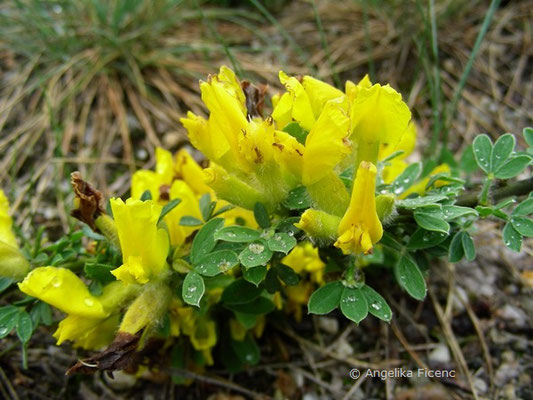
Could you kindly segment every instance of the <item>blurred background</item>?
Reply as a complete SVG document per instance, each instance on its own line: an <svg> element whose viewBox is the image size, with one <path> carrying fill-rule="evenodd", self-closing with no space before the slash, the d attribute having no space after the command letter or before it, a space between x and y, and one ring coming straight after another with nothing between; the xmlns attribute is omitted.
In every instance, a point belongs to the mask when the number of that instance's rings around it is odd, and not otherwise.
<svg viewBox="0 0 533 400"><path fill-rule="evenodd" d="M519 135L523 127L533 124L533 8L532 0L205 0L81 0L59 1L20 0L0 2L0 184L12 202L15 225L30 236L37 226L46 226L46 235L53 240L77 224L67 216L72 199L68 175L77 169L107 196L121 196L127 192L132 171L153 166L155 145L174 151L188 143L179 119L189 110L205 115L197 84L224 64L233 68L241 78L267 85L270 96L280 90L278 70L297 75L309 74L342 88L346 79L358 81L367 73L374 82L388 83L401 92L412 111L418 127L418 157L449 159L466 148L476 134L484 132L495 138L508 131ZM117 398L124 395L104 378L63 378L64 366L77 357L73 349L49 349L49 338L34 347L33 362L46 359L33 374L18 370L19 355L3 342L0 357L3 367L0 378L30 389L7 391L9 398ZM303 351L299 360L314 367L302 371L302 379L314 382L318 395L336 397L336 392L316 375L316 366ZM146 386L146 390L133 395L167 398L175 386ZM281 385L289 392L294 381L274 371L264 386ZM182 392L191 398L204 398L206 392L202 382ZM476 334L477 324L467 317L465 336ZM479 385L497 385L493 374ZM53 377L40 390L40 375ZM425 309L419 308L419 314L407 316L415 321ZM527 325L518 332L532 332ZM479 277L473 276L473 292ZM339 374L345 381L348 369ZM408 391L402 399L413 399ZM472 396L466 384L465 396ZM498 258L494 251L486 257Z"/></svg>

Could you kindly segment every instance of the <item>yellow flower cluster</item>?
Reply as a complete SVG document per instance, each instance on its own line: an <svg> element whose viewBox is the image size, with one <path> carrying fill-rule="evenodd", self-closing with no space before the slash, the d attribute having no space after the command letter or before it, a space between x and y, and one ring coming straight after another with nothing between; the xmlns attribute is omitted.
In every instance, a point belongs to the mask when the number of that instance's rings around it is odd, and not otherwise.
<svg viewBox="0 0 533 400"><path fill-rule="evenodd" d="M401 147L405 152L413 151L415 131L410 111L397 92L388 85L372 84L367 76L357 84L347 81L344 92L310 76L299 79L280 72L280 80L287 92L273 98L274 109L271 117L263 118L247 108L247 99L241 84L230 69L222 67L218 75L210 76L208 81L200 84L203 99L210 112L207 120L190 112L182 121L188 132L191 143L211 160L206 182L221 198L251 210L256 202L262 202L271 210L276 210L292 188L304 185L312 199L312 209L302 216L300 226L313 238L336 239L335 245L347 253L369 253L382 234L382 227L375 210L375 186L378 156L384 157ZM351 166L358 177L353 182L351 195L338 175ZM403 164L394 163L385 174L392 178L401 172ZM300 129L299 135L290 133Z"/></svg>
<svg viewBox="0 0 533 400"><path fill-rule="evenodd" d="M189 112L182 122L188 132L190 142L209 159L209 166L203 169L185 149L174 155L160 147L155 150L155 171L139 170L132 176L130 199L110 199L112 218L104 213L98 199L90 203L99 213L90 213L97 227L119 248L123 261L110 271L115 280L105 285L100 295L92 294L85 282L69 269L51 266L37 267L28 274L30 265L19 249L11 228L12 224L5 195L0 190L0 275L18 280L20 290L53 306L66 314L54 335L60 344L68 339L86 349L102 348L112 341L117 332L148 335L160 328L161 320L168 318L170 337L186 337L193 348L202 353L207 365L212 363L211 349L217 344L221 330L211 313L212 306L220 302L222 291L229 283L216 287L208 287L202 301L208 309L200 309L186 304L176 291L176 282L183 282L182 273L194 272L190 255L194 236L208 219L201 208L201 198L215 201L225 225L243 225L254 229L258 227L252 211L260 202L275 219L288 214L285 202L293 189L304 189L311 206L304 211L296 224L312 240L300 242L287 254L288 249L274 261L291 268L301 278L297 285L280 284L286 300L285 305L279 293L269 296L277 307L291 313L299 320L312 292L324 283L325 265L313 244L333 245L347 255L369 254L382 237L383 230L376 193L377 182L392 183L407 167L406 157L415 149L416 131L409 109L398 93L388 85L372 84L367 76L357 84L347 81L344 92L310 76L298 78L280 72L280 81L286 90L272 99L273 109L271 116L262 117L262 101L252 96L258 89L245 82L240 82L230 68L222 67L219 72L200 84L202 98L209 111L207 119ZM251 325L232 318L226 324L234 340L242 341L250 334L260 337L265 323L264 316L258 316ZM248 245L252 249L264 251L266 240L274 238L274 230L269 228L254 236L259 242ZM400 195L424 192L428 177ZM231 282L246 272L236 269L224 272ZM379 162L398 150L404 153L385 164ZM264 275L277 267L273 262L265 268L269 257L262 265ZM434 173L448 170L446 165L435 168ZM167 204L174 206L167 212L161 213ZM388 203L394 203L394 194L389 194ZM183 219L199 222L182 224Z"/></svg>

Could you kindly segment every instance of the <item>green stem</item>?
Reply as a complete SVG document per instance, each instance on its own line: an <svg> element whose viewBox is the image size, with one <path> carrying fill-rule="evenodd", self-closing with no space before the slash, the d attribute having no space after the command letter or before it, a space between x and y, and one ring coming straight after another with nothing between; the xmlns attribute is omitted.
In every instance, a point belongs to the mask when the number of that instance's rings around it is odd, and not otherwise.
<svg viewBox="0 0 533 400"><path fill-rule="evenodd" d="M514 196L520 196L529 194L533 189L533 177L528 179L522 180L501 188L494 190L491 195L494 201L497 202L506 198ZM456 203L457 205L470 207L474 207L479 204L480 195L477 191L473 193L469 193L458 197Z"/></svg>
<svg viewBox="0 0 533 400"><path fill-rule="evenodd" d="M488 199L489 191L493 181L494 177L489 174L485 180L482 190L479 197L479 204L484 205L488 205Z"/></svg>

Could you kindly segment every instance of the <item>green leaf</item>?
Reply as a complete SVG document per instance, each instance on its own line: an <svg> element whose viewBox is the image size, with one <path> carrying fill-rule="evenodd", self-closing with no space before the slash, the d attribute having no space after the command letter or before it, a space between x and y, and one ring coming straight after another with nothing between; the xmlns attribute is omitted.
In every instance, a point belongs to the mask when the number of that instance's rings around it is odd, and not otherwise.
<svg viewBox="0 0 533 400"><path fill-rule="evenodd" d="M474 156L479 167L487 174L491 172L491 162L492 146L492 142L488 135L483 134L478 136L474 139L473 144Z"/></svg>
<svg viewBox="0 0 533 400"><path fill-rule="evenodd" d="M465 149L461 157L460 162L460 169L464 171L469 174L474 172L477 170L478 166L473 152L473 148L471 144L465 148Z"/></svg>
<svg viewBox="0 0 533 400"><path fill-rule="evenodd" d="M497 171L507 160L512 153L514 149L515 145L515 140L514 136L510 133L506 133L498 138L493 147L491 158L491 165L492 171Z"/></svg>
<svg viewBox="0 0 533 400"><path fill-rule="evenodd" d="M96 280L102 283L108 283L117 279L111 274L112 269L116 269L116 266L98 263L86 263L84 267L84 271L87 278L91 279Z"/></svg>
<svg viewBox="0 0 533 400"><path fill-rule="evenodd" d="M225 227L217 231L215 235L215 239L230 242L248 243L260 239L261 232L251 228L239 226L228 226L230 227Z"/></svg>
<svg viewBox="0 0 533 400"><path fill-rule="evenodd" d="M245 280L257 286L265 279L267 273L267 269L266 265L261 265L263 266L259 266L252 268L246 269L248 268L242 268L242 273Z"/></svg>
<svg viewBox="0 0 533 400"><path fill-rule="evenodd" d="M397 206L402 208L409 209L423 208L429 205L437 203L439 201L447 199L447 196L443 195L429 195L431 196L418 197L414 198L410 198L398 201L396 203Z"/></svg>
<svg viewBox="0 0 533 400"><path fill-rule="evenodd" d="M254 285L241 278L236 280L226 287L223 292L221 298L221 302L230 305L241 304L251 302L261 294L262 289L258 288Z"/></svg>
<svg viewBox="0 0 533 400"><path fill-rule="evenodd" d="M307 136L309 132L305 130L296 122L292 122L288 124L283 128L283 131L294 137L299 143L304 144Z"/></svg>
<svg viewBox="0 0 533 400"><path fill-rule="evenodd" d="M510 219L514 229L523 236L529 237L533 237L533 220L527 217L523 216L514 216Z"/></svg>
<svg viewBox="0 0 533 400"><path fill-rule="evenodd" d="M234 312L234 314L236 318L247 330L251 329L257 324L257 320L258 316L255 314L246 313Z"/></svg>
<svg viewBox="0 0 533 400"><path fill-rule="evenodd" d="M266 242L262 241L256 241L251 243L240 253L239 257L241 264L247 268L252 268L261 265L265 265L272 257L273 253L267 246Z"/></svg>
<svg viewBox="0 0 533 400"><path fill-rule="evenodd" d="M522 243L522 235L516 231L511 222L508 222L505 226L503 230L503 236L504 244L510 249L516 252L520 252L521 247Z"/></svg>
<svg viewBox="0 0 533 400"><path fill-rule="evenodd" d="M150 190L145 190L142 194L140 198L141 202L142 201L152 200L152 196Z"/></svg>
<svg viewBox="0 0 533 400"><path fill-rule="evenodd" d="M224 219L220 218L215 218L206 223L198 232L195 237L192 244L190 256L191 262L194 264L198 263L203 258L210 252L212 251L216 244L214 236L217 230L221 229L224 224Z"/></svg>
<svg viewBox="0 0 533 400"><path fill-rule="evenodd" d="M39 325L41 321L45 325L49 326L52 322L52 316L50 306L46 303L39 301L31 310L30 314L35 327Z"/></svg>
<svg viewBox="0 0 533 400"><path fill-rule="evenodd" d="M240 360L243 364L252 365L256 365L260 360L260 351L259 347L253 338L251 334L247 334L244 340L242 341L231 340L231 345L234 351Z"/></svg>
<svg viewBox="0 0 533 400"><path fill-rule="evenodd" d="M450 227L448 223L444 219L444 215L442 209L431 209L426 208L422 209L416 209L414 212L414 218L418 225L426 230L440 232L448 234Z"/></svg>
<svg viewBox="0 0 533 400"><path fill-rule="evenodd" d="M392 315L392 311L389 305L381 295L368 285L364 285L360 290L366 299L368 305L368 309L369 313L378 318L386 322L390 322Z"/></svg>
<svg viewBox="0 0 533 400"><path fill-rule="evenodd" d="M216 202L211 202L211 197L209 193L203 194L199 201L199 205L202 216L202 217L206 222L210 219L215 207L216 207Z"/></svg>
<svg viewBox="0 0 533 400"><path fill-rule="evenodd" d="M533 213L533 198L528 198L521 203L513 210L512 215L515 216L525 216L529 215Z"/></svg>
<svg viewBox="0 0 533 400"><path fill-rule="evenodd" d="M282 264L276 264L275 269L280 279L288 285L292 286L297 285L299 281L299 277L295 272L293 269L286 265Z"/></svg>
<svg viewBox="0 0 533 400"><path fill-rule="evenodd" d="M472 261L474 260L476 256L476 252L474 243L471 237L468 232L464 231L463 230L462 239L462 248L463 246L465 256L468 261Z"/></svg>
<svg viewBox="0 0 533 400"><path fill-rule="evenodd" d="M12 330L18 322L19 310L18 308L10 305L6 306L0 308L0 339L6 337Z"/></svg>
<svg viewBox="0 0 533 400"><path fill-rule="evenodd" d="M279 221L276 226L276 231L281 232L289 233L289 234L293 235L297 234L300 230L294 224L299 222L300 218L301 217L289 217Z"/></svg>
<svg viewBox="0 0 533 400"><path fill-rule="evenodd" d="M14 281L14 278L0 277L0 293L1 293L7 289Z"/></svg>
<svg viewBox="0 0 533 400"><path fill-rule="evenodd" d="M495 177L499 179L509 179L514 177L521 173L529 164L531 162L531 158L525 155L521 155L510 159L498 169L495 173Z"/></svg>
<svg viewBox="0 0 533 400"><path fill-rule="evenodd" d="M523 133L525 140L529 147L533 147L533 128L529 127L527 127L523 129Z"/></svg>
<svg viewBox="0 0 533 400"><path fill-rule="evenodd" d="M317 290L310 296L308 307L308 312L321 315L330 313L332 311L339 305L344 288L342 282L337 281L328 283Z"/></svg>
<svg viewBox="0 0 533 400"><path fill-rule="evenodd" d="M360 289L355 288L345 287L342 293L340 303L340 308L342 313L349 319L358 324L368 315L368 305L365 297Z"/></svg>
<svg viewBox="0 0 533 400"><path fill-rule="evenodd" d="M172 211L175 207L181 203L181 199L177 198L172 200L171 200L166 204L163 207L158 220L158 223L162 221L166 215Z"/></svg>
<svg viewBox="0 0 533 400"><path fill-rule="evenodd" d="M264 229L270 227L270 219L267 211L265 207L262 203L259 202L255 204L254 209L254 216L256 221L260 227Z"/></svg>
<svg viewBox="0 0 533 400"><path fill-rule="evenodd" d="M425 298L427 290L426 283L422 274L418 266L412 257L408 254L404 254L399 259L394 268L396 278L401 287L405 289L412 297L419 300L423 300Z"/></svg>
<svg viewBox="0 0 533 400"><path fill-rule="evenodd" d="M408 166L394 181L391 185L393 193L397 195L402 193L411 186L412 186L419 176L422 170L422 166L421 163L415 163Z"/></svg>
<svg viewBox="0 0 533 400"><path fill-rule="evenodd" d="M282 288L281 282L278 278L277 270L274 268L270 268L267 272L265 279L263 283L263 286L268 293L273 294L276 292L281 290Z"/></svg>
<svg viewBox="0 0 533 400"><path fill-rule="evenodd" d="M235 208L235 206L230 204L222 207L213 214L212 217L215 217L222 214Z"/></svg>
<svg viewBox="0 0 533 400"><path fill-rule="evenodd" d="M276 233L270 238L266 241L270 250L287 254L297 243L296 239L292 236L286 233L280 233Z"/></svg>
<svg viewBox="0 0 533 400"><path fill-rule="evenodd" d="M283 203L286 207L292 210L296 210L309 208L311 205L311 200L308 194L305 186L299 186L289 191L290 192L287 197Z"/></svg>
<svg viewBox="0 0 533 400"><path fill-rule="evenodd" d="M443 205L442 210L444 217L445 221L450 221L457 218L469 215L477 216L478 212L474 209L469 207L458 206L452 205Z"/></svg>
<svg viewBox="0 0 533 400"><path fill-rule="evenodd" d="M428 231L419 227L415 232L410 238L407 247L410 250L426 249L437 245L443 242L447 238L447 234L442 232Z"/></svg>
<svg viewBox="0 0 533 400"><path fill-rule="evenodd" d="M191 216L182 216L180 220L179 225L184 226L199 226L203 224L203 221Z"/></svg>
<svg viewBox="0 0 533 400"><path fill-rule="evenodd" d="M223 272L228 271L239 263L238 255L235 252L227 250L221 250L209 254L205 257L197 264L194 266L194 270L200 274L209 277L213 277Z"/></svg>
<svg viewBox="0 0 533 400"><path fill-rule="evenodd" d="M455 263L460 261L464 256L464 251L462 237L464 232L460 231L454 235L451 241L450 246L448 252L448 258L451 263Z"/></svg>
<svg viewBox="0 0 533 400"><path fill-rule="evenodd" d="M196 271L191 271L187 273L183 282L182 295L184 301L188 304L196 306L199 306L202 297L205 291L205 286L204 282L202 278Z"/></svg>
<svg viewBox="0 0 533 400"><path fill-rule="evenodd" d="M274 310L275 306L274 303L265 297L260 296L251 301L246 303L238 304L232 304L230 305L226 304L226 307L230 309L235 312L245 313L250 314L265 314L269 313Z"/></svg>
<svg viewBox="0 0 533 400"><path fill-rule="evenodd" d="M19 314L18 321L16 327L16 332L19 339L22 343L27 343L30 339L32 335L33 331L33 325L31 317L26 311L21 311Z"/></svg>

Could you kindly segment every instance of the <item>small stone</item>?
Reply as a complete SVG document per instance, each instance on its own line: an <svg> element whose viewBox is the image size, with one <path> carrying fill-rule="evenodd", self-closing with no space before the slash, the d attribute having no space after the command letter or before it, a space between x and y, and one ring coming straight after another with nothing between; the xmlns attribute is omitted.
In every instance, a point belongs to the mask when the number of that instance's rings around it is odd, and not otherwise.
<svg viewBox="0 0 533 400"><path fill-rule="evenodd" d="M330 334L335 334L338 332L339 328L338 321L336 318L325 317L321 317L319 318L318 319L318 324L320 329Z"/></svg>
<svg viewBox="0 0 533 400"><path fill-rule="evenodd" d="M450 353L448 348L445 344L441 343L439 345L430 352L429 357L430 362L437 364L446 364L450 362L451 358Z"/></svg>

